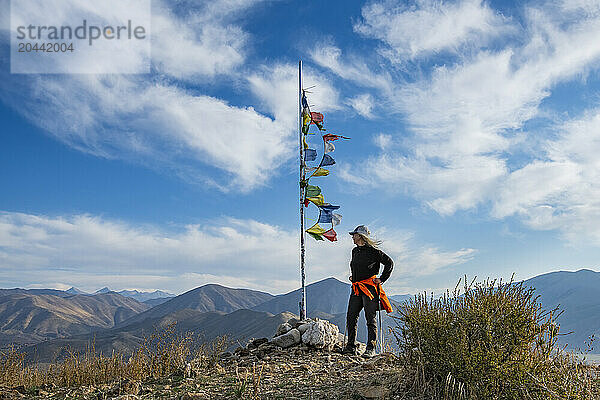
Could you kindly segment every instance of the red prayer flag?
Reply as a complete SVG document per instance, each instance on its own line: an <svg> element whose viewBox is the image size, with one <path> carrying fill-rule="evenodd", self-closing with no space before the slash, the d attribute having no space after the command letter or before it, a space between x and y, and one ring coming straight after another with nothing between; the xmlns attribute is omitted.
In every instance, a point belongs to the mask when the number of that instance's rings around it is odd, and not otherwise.
<svg viewBox="0 0 600 400"><path fill-rule="evenodd" d="M345 137L340 135L330 134L327 134L323 135L323 140L326 141L334 141L341 138L344 139L350 139L349 137Z"/></svg>
<svg viewBox="0 0 600 400"><path fill-rule="evenodd" d="M323 114L316 112L311 112L311 122L316 124L317 123L322 123L324 118Z"/></svg>
<svg viewBox="0 0 600 400"><path fill-rule="evenodd" d="M322 234L322 236L333 242L333 241L337 241L337 235L333 228L330 229Z"/></svg>

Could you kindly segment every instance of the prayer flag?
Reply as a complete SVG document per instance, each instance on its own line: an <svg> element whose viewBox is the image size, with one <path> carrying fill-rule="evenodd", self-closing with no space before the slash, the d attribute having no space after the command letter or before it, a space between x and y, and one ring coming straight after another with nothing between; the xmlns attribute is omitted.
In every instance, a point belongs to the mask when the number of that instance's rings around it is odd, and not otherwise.
<svg viewBox="0 0 600 400"><path fill-rule="evenodd" d="M322 123L324 118L323 114L316 112L312 112L310 113L311 117L311 122L317 124Z"/></svg>
<svg viewBox="0 0 600 400"><path fill-rule="evenodd" d="M335 149L335 148L334 144L328 141L325 141L324 144L324 148L325 148L324 152L327 153L333 152Z"/></svg>
<svg viewBox="0 0 600 400"><path fill-rule="evenodd" d="M332 205L328 203L326 205L325 203L319 206L322 209L332 210L336 210L340 208L340 206L334 205Z"/></svg>
<svg viewBox="0 0 600 400"><path fill-rule="evenodd" d="M307 233L311 233L315 234L320 235L325 232L326 232L326 230L319 226L318 223L315 223L314 225L306 230Z"/></svg>
<svg viewBox="0 0 600 400"><path fill-rule="evenodd" d="M319 196L311 197L307 197L306 200L313 202L315 205L320 206L324 204L324 198L322 194L317 195Z"/></svg>
<svg viewBox="0 0 600 400"><path fill-rule="evenodd" d="M306 197L315 197L321 194L321 190L318 186L308 185L306 191Z"/></svg>
<svg viewBox="0 0 600 400"><path fill-rule="evenodd" d="M316 177L321 176L327 176L329 173L329 171L323 168L319 168L321 167L317 168L315 172L314 172L312 176Z"/></svg>
<svg viewBox="0 0 600 400"><path fill-rule="evenodd" d="M321 209L320 212L319 218L317 222L320 223L332 223L332 217L333 219L332 212L330 211Z"/></svg>
<svg viewBox="0 0 600 400"><path fill-rule="evenodd" d="M310 119L311 121L311 116L307 112L303 112L302 119L303 117L303 125L305 126L309 125Z"/></svg>
<svg viewBox="0 0 600 400"><path fill-rule="evenodd" d="M324 135L323 136L323 140L328 141L334 141L340 139L340 138L345 139L350 139L349 137L339 136L341 135L330 134L326 134Z"/></svg>
<svg viewBox="0 0 600 400"><path fill-rule="evenodd" d="M316 159L317 155L317 154L316 150L312 149L306 149L304 153L304 160L307 161L313 161Z"/></svg>
<svg viewBox="0 0 600 400"><path fill-rule="evenodd" d="M322 236L317 234L311 233L313 232L308 232L308 234L314 238L316 240L322 241L324 240Z"/></svg>
<svg viewBox="0 0 600 400"><path fill-rule="evenodd" d="M331 155L325 154L320 165L322 166L326 166L335 164L335 160L330 156ZM315 155L316 157L316 152Z"/></svg>
<svg viewBox="0 0 600 400"><path fill-rule="evenodd" d="M342 215L336 213L332 213L332 224L335 226L340 224L342 219Z"/></svg>
<svg viewBox="0 0 600 400"><path fill-rule="evenodd" d="M308 103L304 92L303 92L301 101L302 103L302 107L304 108L308 108Z"/></svg>
<svg viewBox="0 0 600 400"><path fill-rule="evenodd" d="M333 228L330 229L326 231L327 232L322 233L322 236L333 242L333 241L337 241L337 235Z"/></svg>

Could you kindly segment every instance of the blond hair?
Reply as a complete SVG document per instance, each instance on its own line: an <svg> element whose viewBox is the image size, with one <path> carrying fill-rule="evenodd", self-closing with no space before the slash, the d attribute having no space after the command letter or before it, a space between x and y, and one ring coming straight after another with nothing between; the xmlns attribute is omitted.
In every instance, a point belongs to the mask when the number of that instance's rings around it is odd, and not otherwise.
<svg viewBox="0 0 600 400"><path fill-rule="evenodd" d="M371 238L360 233L358 233L364 241L366 245L367 245L376 249L382 244L382 241L381 240L377 240L371 239Z"/></svg>

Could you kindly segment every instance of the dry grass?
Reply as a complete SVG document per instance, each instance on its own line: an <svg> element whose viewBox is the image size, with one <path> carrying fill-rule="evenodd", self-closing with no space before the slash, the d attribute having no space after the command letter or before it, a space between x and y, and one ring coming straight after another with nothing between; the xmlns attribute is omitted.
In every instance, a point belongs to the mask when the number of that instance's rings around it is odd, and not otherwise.
<svg viewBox="0 0 600 400"><path fill-rule="evenodd" d="M260 383L263 373L264 364L262 364L258 370L255 363L253 363L251 371L248 367L242 372L238 366L235 367L235 377L236 375L234 392L235 398L247 398L252 399L259 398Z"/></svg>
<svg viewBox="0 0 600 400"><path fill-rule="evenodd" d="M196 370L209 370L215 366L219 353L223 351L227 345L227 338L221 337L207 344L201 344L192 333L180 334L175 331L175 322L145 338L144 342L131 354L114 352L109 356L97 353L92 341L81 355L70 349L66 349L68 356L63 360L43 368L36 366L25 366L25 355L12 346L7 352L0 352L0 386L11 387L23 387L27 390L51 384L61 387L88 385L95 385L113 382L124 378L132 383L177 374L190 374L190 361L194 360Z"/></svg>

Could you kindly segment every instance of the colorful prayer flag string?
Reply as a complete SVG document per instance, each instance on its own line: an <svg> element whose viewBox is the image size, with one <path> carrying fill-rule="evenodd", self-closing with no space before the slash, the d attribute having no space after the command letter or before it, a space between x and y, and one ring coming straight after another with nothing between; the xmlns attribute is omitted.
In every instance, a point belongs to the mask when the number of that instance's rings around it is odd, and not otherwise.
<svg viewBox="0 0 600 400"><path fill-rule="evenodd" d="M315 133L309 131L311 125L315 125L322 134L323 146L323 154L321 160L317 166L309 167L305 165L304 171L313 173L303 180L300 184L304 194L302 202L306 208L311 202L319 208L319 216L316 223L311 227L304 231L308 233L316 240L324 240L324 238L332 242L337 240L337 235L333 227L339 225L343 215L332 212L341 206L325 203L324 196L320 187L308 184L311 177L317 177L328 176L330 171L321 167L334 165L336 163L333 157L329 153L334 152L336 148L332 142L339 139L351 139L344 136L333 134L324 134L324 115L319 112L311 112L305 90L303 90L301 99L302 111L302 145L304 149L304 161L315 161L317 158L317 151L310 148L306 140L308 135ZM331 228L327 229L322 228L318 223L327 224L331 224Z"/></svg>

